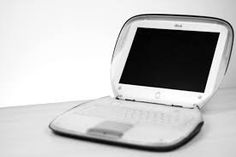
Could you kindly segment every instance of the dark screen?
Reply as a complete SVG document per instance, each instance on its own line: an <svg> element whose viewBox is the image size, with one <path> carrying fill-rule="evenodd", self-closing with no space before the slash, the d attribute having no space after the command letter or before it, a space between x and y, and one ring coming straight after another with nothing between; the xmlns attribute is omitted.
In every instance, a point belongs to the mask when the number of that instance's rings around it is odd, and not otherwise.
<svg viewBox="0 0 236 157"><path fill-rule="evenodd" d="M170 30L164 29L142 28L137 28L137 30L128 56L122 75L120 79L120 83L134 85L163 88L183 90L199 92L204 92L207 81L213 58L219 35L217 32L202 32L192 31Z"/></svg>

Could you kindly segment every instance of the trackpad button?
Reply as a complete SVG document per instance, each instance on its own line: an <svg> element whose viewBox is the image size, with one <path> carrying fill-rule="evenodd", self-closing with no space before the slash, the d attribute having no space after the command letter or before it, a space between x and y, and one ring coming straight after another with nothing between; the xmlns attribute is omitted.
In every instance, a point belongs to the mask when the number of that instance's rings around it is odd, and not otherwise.
<svg viewBox="0 0 236 157"><path fill-rule="evenodd" d="M94 127L89 129L88 128L87 134L93 136L105 137L115 139L121 138L125 132L129 130L129 129L133 127L133 125L131 124L124 123L120 122L110 121L106 121L101 123L100 123Z"/></svg>

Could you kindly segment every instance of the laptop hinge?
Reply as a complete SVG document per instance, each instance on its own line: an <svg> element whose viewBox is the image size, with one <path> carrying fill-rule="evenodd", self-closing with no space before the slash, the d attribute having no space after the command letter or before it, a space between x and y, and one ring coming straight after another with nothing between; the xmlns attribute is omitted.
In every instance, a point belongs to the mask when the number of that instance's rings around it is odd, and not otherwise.
<svg viewBox="0 0 236 157"><path fill-rule="evenodd" d="M115 98L115 99L122 100L120 97L122 97L122 95L117 95Z"/></svg>
<svg viewBox="0 0 236 157"><path fill-rule="evenodd" d="M173 107L186 108L191 109L198 108L200 111L200 107L196 104L193 104L193 107L187 107L179 105L172 104L172 105L163 104L150 102L138 101L134 99L128 99L124 98L126 99L121 98L118 96L114 99L128 101L137 102L141 102L155 104L169 106Z"/></svg>
<svg viewBox="0 0 236 157"><path fill-rule="evenodd" d="M193 104L193 108L197 108L199 111L200 109L199 105L195 104Z"/></svg>
<svg viewBox="0 0 236 157"><path fill-rule="evenodd" d="M129 101L133 101L133 102L137 100L134 99L128 99L124 98L126 99L119 98L119 96L117 96L116 99L121 100Z"/></svg>
<svg viewBox="0 0 236 157"><path fill-rule="evenodd" d="M183 106L179 105L175 105L173 104L170 106L177 107L183 108Z"/></svg>
<svg viewBox="0 0 236 157"><path fill-rule="evenodd" d="M123 99L126 101L131 101L135 102L137 100L133 99Z"/></svg>
<svg viewBox="0 0 236 157"><path fill-rule="evenodd" d="M188 107L179 105L175 105L174 104L170 105L173 107L177 107L190 109L198 108L196 109L200 110L200 107L198 105L194 104L193 105L192 107Z"/></svg>

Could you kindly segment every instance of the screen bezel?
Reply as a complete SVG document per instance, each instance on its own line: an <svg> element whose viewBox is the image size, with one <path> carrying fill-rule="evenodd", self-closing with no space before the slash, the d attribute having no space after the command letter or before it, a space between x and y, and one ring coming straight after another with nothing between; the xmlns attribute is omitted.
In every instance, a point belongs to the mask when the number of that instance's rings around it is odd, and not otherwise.
<svg viewBox="0 0 236 157"><path fill-rule="evenodd" d="M161 20L143 20L141 21L135 21L130 24L128 31L126 35L126 40L123 44L122 52L118 54L113 58L112 67L112 82L114 83L114 87L117 92L117 96L123 99L132 99L140 101L144 101L158 103L163 103L168 105L172 105L172 104L190 107L194 104L196 104L200 101L212 93L213 93L214 87L216 80L221 60L224 50L225 42L227 38L227 29L223 26L218 24L198 22L175 21ZM155 87L150 87L134 85L119 83L126 61L134 39L138 27L147 28L175 30L190 31L211 32L215 32L219 33L219 36L210 70L204 92L197 92L182 90L171 89Z"/></svg>

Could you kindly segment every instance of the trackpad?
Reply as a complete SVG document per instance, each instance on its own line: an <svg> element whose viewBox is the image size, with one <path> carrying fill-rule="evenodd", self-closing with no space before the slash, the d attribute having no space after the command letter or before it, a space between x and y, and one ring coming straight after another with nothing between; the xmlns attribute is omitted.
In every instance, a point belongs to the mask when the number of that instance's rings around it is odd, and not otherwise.
<svg viewBox="0 0 236 157"><path fill-rule="evenodd" d="M125 132L129 130L129 129L133 127L133 125L131 124L118 122L112 121L107 121L100 123L94 127L89 129L88 128L87 134L93 136L107 138L118 139L122 137Z"/></svg>

